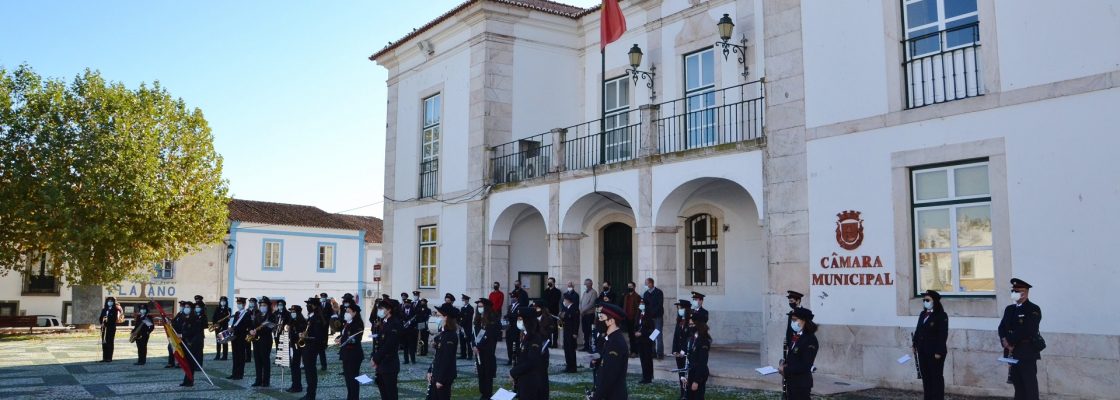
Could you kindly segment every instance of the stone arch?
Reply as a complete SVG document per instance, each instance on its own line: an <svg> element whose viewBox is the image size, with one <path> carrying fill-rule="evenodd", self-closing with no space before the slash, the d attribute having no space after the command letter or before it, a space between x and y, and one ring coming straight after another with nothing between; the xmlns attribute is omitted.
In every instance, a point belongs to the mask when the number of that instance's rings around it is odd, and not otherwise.
<svg viewBox="0 0 1120 400"><path fill-rule="evenodd" d="M510 235L516 223L536 214L543 220L545 214L540 210L534 206L526 203L515 203L508 206L499 213L497 215L491 224L490 233L491 240L507 241L510 240ZM547 222L545 225L547 232Z"/></svg>

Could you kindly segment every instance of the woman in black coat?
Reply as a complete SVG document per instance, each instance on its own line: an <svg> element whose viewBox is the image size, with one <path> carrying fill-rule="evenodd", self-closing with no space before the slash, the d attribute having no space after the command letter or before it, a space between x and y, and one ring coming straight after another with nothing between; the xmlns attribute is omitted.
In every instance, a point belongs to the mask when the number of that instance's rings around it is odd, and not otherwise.
<svg viewBox="0 0 1120 400"><path fill-rule="evenodd" d="M647 384L652 382L653 374L653 355L656 343L648 337L655 330L652 316L646 313L647 306L643 300L639 300L639 314L635 321L634 334L634 343L631 347L636 347L638 351L639 355L642 374L641 384Z"/></svg>
<svg viewBox="0 0 1120 400"><path fill-rule="evenodd" d="M789 348L779 368L779 372L785 378L788 396L788 400L809 400L813 382L812 373L815 368L813 367L819 346L815 333L818 326L812 322L813 315L810 310L802 308L793 311L791 322L791 329L795 332L791 338Z"/></svg>
<svg viewBox="0 0 1120 400"><path fill-rule="evenodd" d="M101 340L103 359L99 362L111 362L113 357L115 333L117 325L123 323L123 310L119 304L117 304L114 297L108 297L105 302L100 314L99 320L102 325Z"/></svg>
<svg viewBox="0 0 1120 400"><path fill-rule="evenodd" d="M708 362L712 339L709 332L706 315L698 315L689 323L690 331L694 332L683 350L687 355L687 363L688 367L686 388L688 400L701 400L705 398L706 388L706 383L710 375Z"/></svg>
<svg viewBox="0 0 1120 400"><path fill-rule="evenodd" d="M361 364L364 359L364 350L361 344L364 328L364 324L360 317L360 307L356 304L351 304L340 309L344 323L339 335L334 341L338 345L343 368L343 377L347 390L347 400L355 400L359 398L360 387L356 379L360 370Z"/></svg>
<svg viewBox="0 0 1120 400"><path fill-rule="evenodd" d="M479 329L474 335L475 340L473 352L475 356L479 384L480 400L490 399L493 394L493 384L496 374L497 363L496 358L496 345L501 339L500 315L493 309L493 304L488 298L483 298L476 301L476 310L473 325Z"/></svg>
<svg viewBox="0 0 1120 400"><path fill-rule="evenodd" d="M432 364L428 371L427 379L429 384L427 400L450 400L452 387L457 375L456 359L458 348L458 323L459 309L448 303L445 303L434 309L438 332L432 339L434 350L434 355Z"/></svg>
<svg viewBox="0 0 1120 400"><path fill-rule="evenodd" d="M521 345L519 354L516 359L515 364L510 370L509 374L514 383L515 391L521 399L545 399L548 395L548 387L541 382L547 382L547 366L542 363L547 348L543 347L544 338L540 331L536 313L534 309L529 307L523 307L519 309L515 327L521 332L520 341Z"/></svg>
<svg viewBox="0 0 1120 400"><path fill-rule="evenodd" d="M923 311L919 316L912 345L916 355L921 377L923 382L924 399L944 399L944 368L947 351L947 340L949 319L941 303L941 296L937 291L929 290L923 294Z"/></svg>

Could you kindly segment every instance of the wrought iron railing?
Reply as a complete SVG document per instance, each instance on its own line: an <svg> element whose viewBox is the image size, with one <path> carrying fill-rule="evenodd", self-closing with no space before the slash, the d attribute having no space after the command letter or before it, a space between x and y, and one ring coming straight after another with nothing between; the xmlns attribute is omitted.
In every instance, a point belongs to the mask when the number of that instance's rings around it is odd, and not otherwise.
<svg viewBox="0 0 1120 400"><path fill-rule="evenodd" d="M434 160L425 161L420 163L419 186L418 198L427 198L435 196L438 192L438 159L432 159Z"/></svg>
<svg viewBox="0 0 1120 400"><path fill-rule="evenodd" d="M567 139L563 143L565 154L564 170L577 170L590 168L595 165L610 164L630 160L638 157L641 147L641 133L640 114L637 109L609 115L605 119L606 123L599 119L568 127L566 135Z"/></svg>
<svg viewBox="0 0 1120 400"><path fill-rule="evenodd" d="M683 98L659 104L660 118L654 122L657 128L658 152L664 154L756 139L762 136L764 123L764 99L763 82L759 80L723 89L694 94Z"/></svg>
<svg viewBox="0 0 1120 400"><path fill-rule="evenodd" d="M902 64L907 96L907 108L915 108L933 104L982 95L984 90L980 74L981 70L979 53L980 43L978 23L972 23L906 39L902 43L905 60Z"/></svg>
<svg viewBox="0 0 1120 400"><path fill-rule="evenodd" d="M493 184L499 184L523 181L545 176L551 173L552 145L553 141L552 132L546 132L493 147L490 169Z"/></svg>

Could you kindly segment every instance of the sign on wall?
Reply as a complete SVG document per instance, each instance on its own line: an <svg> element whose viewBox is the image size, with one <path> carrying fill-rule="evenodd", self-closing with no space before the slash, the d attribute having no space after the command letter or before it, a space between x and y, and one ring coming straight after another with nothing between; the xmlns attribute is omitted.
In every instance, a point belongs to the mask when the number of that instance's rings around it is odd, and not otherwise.
<svg viewBox="0 0 1120 400"><path fill-rule="evenodd" d="M858 254L857 250L864 241L865 233L860 211L846 210L838 214L834 233L837 244L840 249L820 258L819 267L826 272L811 274L811 285L818 286L889 286L894 284L890 272L879 272L884 266L879 255Z"/></svg>
<svg viewBox="0 0 1120 400"><path fill-rule="evenodd" d="M117 285L106 290L106 295L116 297L174 297L176 293L176 289L174 285L155 285L147 284L143 285L134 284L130 285Z"/></svg>

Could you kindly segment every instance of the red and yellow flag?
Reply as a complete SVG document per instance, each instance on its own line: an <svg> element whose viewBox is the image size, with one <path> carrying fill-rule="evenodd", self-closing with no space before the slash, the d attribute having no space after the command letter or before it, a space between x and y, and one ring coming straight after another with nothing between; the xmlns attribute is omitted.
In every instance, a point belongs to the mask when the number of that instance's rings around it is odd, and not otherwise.
<svg viewBox="0 0 1120 400"><path fill-rule="evenodd" d="M606 45L619 39L627 29L625 18L618 3L620 0L604 0L602 5L601 14L601 50L605 49Z"/></svg>
<svg viewBox="0 0 1120 400"><path fill-rule="evenodd" d="M163 320L163 324L169 343L172 347L173 351L173 356L186 375L188 379L193 380L193 374L191 365L186 359L186 354L182 341L172 326L171 320L166 314L158 302L153 302L156 306Z"/></svg>

